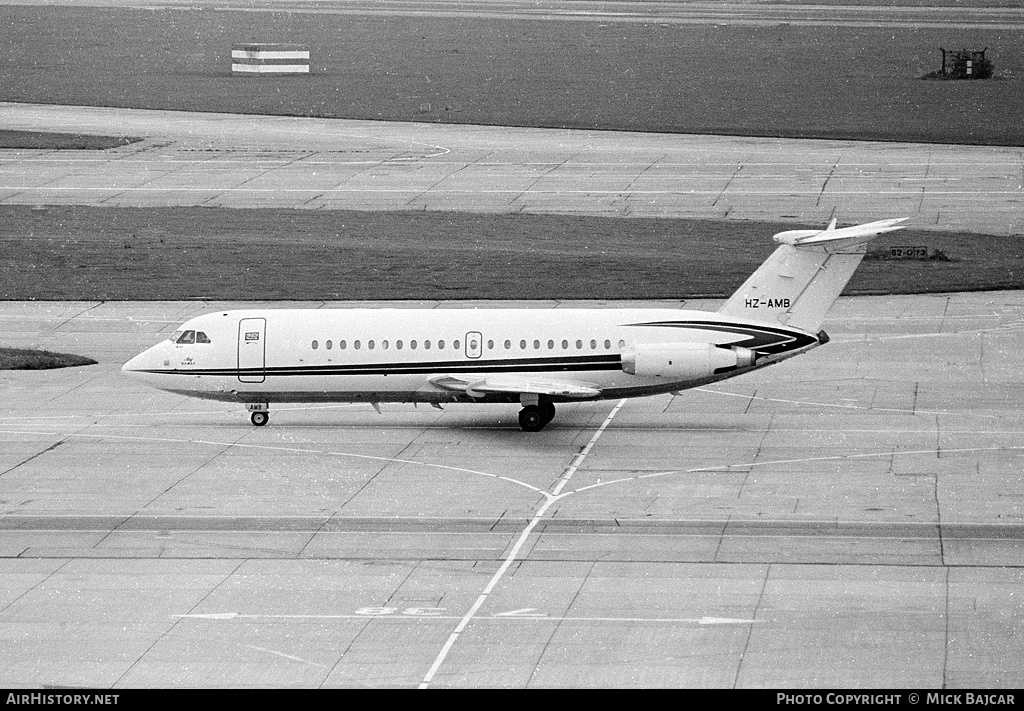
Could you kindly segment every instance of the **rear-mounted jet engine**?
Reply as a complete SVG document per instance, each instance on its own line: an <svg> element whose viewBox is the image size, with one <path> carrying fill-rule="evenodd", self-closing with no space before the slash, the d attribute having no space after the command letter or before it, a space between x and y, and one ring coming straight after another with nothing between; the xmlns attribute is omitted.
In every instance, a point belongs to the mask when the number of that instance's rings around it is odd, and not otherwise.
<svg viewBox="0 0 1024 711"><path fill-rule="evenodd" d="M702 343L672 343L668 344L642 344L622 354L622 368L626 373L643 377L662 377L672 380L695 380L754 365L757 355L753 350L740 347L725 347Z"/></svg>

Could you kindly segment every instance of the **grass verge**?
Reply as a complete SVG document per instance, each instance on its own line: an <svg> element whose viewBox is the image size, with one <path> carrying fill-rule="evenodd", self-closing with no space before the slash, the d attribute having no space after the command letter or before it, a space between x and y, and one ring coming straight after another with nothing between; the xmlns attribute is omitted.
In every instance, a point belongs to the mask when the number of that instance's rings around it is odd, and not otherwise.
<svg viewBox="0 0 1024 711"><path fill-rule="evenodd" d="M44 350L10 348L0 347L0 370L40 370L89 365L96 364L96 361L86 357L69 354L56 353Z"/></svg>
<svg viewBox="0 0 1024 711"><path fill-rule="evenodd" d="M798 226L787 223L510 214L488 215L448 212L374 212L261 209L52 207L42 211L20 206L0 206L0 300L217 300L550 299L667 299L728 296L773 251L772 234ZM870 259L863 263L846 290L847 294L910 293L1024 288L1024 246L1018 238L908 230L883 235L871 245L883 255L892 246L926 247L929 254L940 250L949 260Z"/></svg>
<svg viewBox="0 0 1024 711"><path fill-rule="evenodd" d="M32 149L55 150L103 150L126 145L136 142L143 139L132 137L96 136L91 135L0 129L0 149Z"/></svg>

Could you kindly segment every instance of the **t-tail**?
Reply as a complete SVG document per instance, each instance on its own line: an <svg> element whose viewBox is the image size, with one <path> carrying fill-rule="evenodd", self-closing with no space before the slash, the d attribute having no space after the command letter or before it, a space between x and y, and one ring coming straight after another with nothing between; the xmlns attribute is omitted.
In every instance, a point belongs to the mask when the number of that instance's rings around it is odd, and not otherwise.
<svg viewBox="0 0 1024 711"><path fill-rule="evenodd" d="M908 218L900 218L880 221L838 229L834 219L825 230L794 230L778 233L773 238L780 246L719 309L719 314L769 323L778 323L813 333L819 330L830 308L843 290L864 256L868 242L880 234L904 228L897 224Z"/></svg>

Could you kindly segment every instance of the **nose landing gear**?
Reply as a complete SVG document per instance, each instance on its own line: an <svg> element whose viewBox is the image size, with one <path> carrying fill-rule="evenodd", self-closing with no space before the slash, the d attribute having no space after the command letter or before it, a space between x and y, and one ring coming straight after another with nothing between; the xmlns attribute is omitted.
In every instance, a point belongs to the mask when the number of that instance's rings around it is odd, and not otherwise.
<svg viewBox="0 0 1024 711"><path fill-rule="evenodd" d="M543 429L553 418L555 414L555 408L553 403L547 402L531 405L525 405L519 414L519 422L522 429L527 432L537 432Z"/></svg>
<svg viewBox="0 0 1024 711"><path fill-rule="evenodd" d="M269 420L269 407L268 403L247 403L246 406L251 413L250 420L253 425L259 427L266 425Z"/></svg>

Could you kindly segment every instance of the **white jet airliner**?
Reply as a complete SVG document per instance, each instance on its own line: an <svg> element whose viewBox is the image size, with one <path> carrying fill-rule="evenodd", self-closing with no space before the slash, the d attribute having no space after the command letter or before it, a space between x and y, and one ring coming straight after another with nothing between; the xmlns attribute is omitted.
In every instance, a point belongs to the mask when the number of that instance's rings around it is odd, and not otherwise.
<svg viewBox="0 0 1024 711"><path fill-rule="evenodd" d="M791 230L773 236L779 247L716 312L665 309L355 309L329 310L268 308L211 313L186 321L168 338L124 364L124 372L157 388L184 395L245 404L256 426L268 423L270 402L370 402L376 409L381 402L444 403L519 403L521 429L535 433L554 418L556 403L656 395L688 389L750 372L805 352L829 341L820 324L864 256L867 243L878 234L902 228L892 219L838 229L834 220L825 230Z"/></svg>

